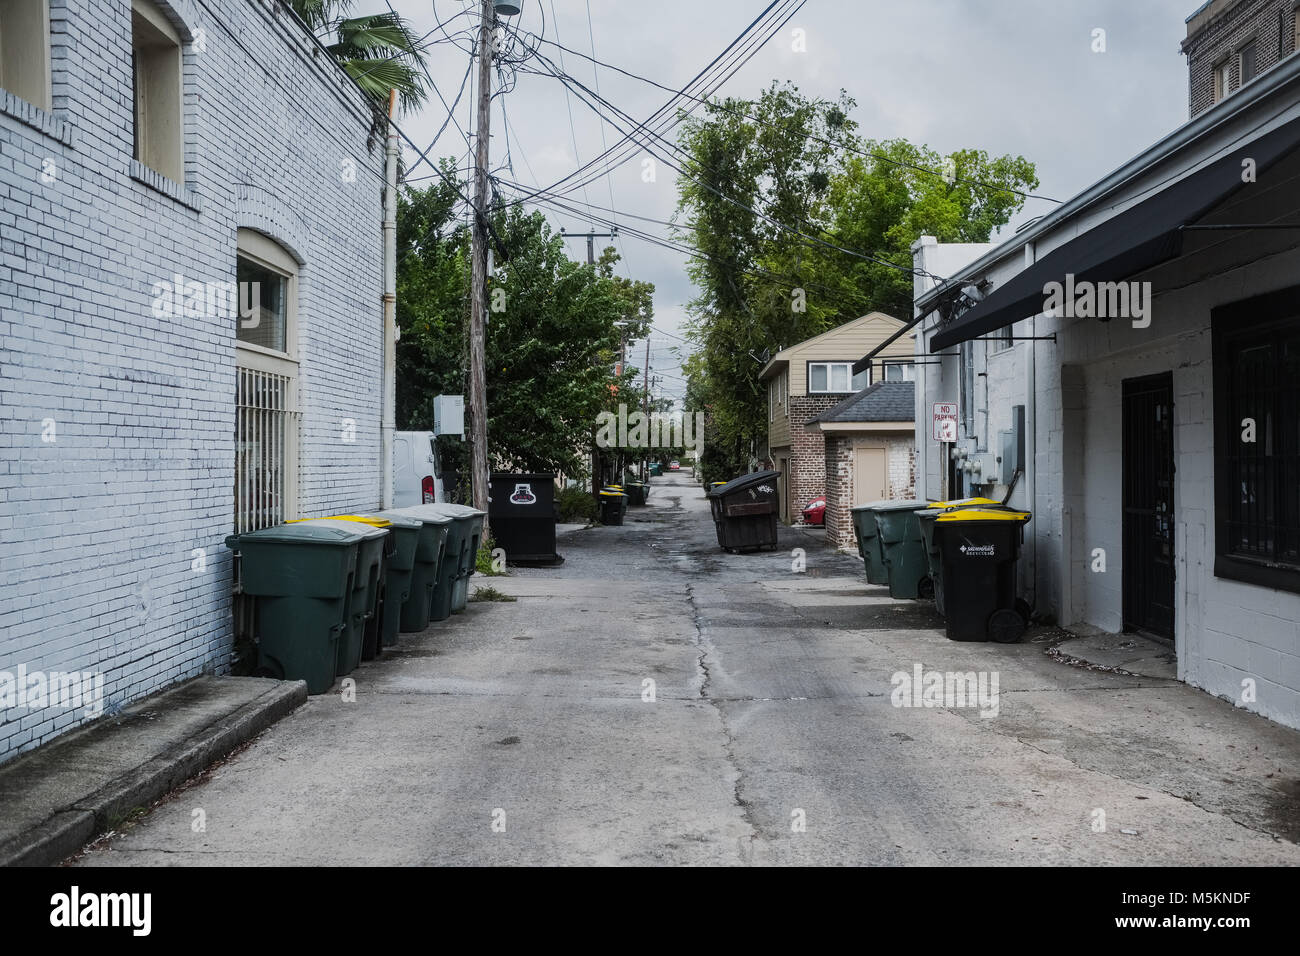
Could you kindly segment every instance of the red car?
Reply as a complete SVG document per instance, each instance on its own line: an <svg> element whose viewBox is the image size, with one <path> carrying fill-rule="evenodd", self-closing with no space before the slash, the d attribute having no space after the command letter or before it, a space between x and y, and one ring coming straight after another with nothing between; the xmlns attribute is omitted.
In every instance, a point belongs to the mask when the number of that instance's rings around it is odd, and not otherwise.
<svg viewBox="0 0 1300 956"><path fill-rule="evenodd" d="M826 502L825 496L820 496L815 498L803 509L802 514L804 523L810 525L824 525Z"/></svg>
<svg viewBox="0 0 1300 956"><path fill-rule="evenodd" d="M680 465L679 461L674 460L670 462L668 467L670 471L676 471L680 470Z"/></svg>

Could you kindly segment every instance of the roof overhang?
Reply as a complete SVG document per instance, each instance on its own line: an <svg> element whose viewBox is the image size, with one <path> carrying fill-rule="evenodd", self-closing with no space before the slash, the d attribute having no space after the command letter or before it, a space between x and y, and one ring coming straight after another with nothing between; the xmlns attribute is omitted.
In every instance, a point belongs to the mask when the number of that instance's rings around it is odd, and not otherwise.
<svg viewBox="0 0 1300 956"><path fill-rule="evenodd" d="M912 434L916 428L913 420L902 422L817 422L819 430L825 433L858 433L879 432L902 433Z"/></svg>
<svg viewBox="0 0 1300 956"><path fill-rule="evenodd" d="M759 377L759 381L765 381L777 374L778 372L783 371L790 365L788 359L782 359L772 358L760 372Z"/></svg>
<svg viewBox="0 0 1300 956"><path fill-rule="evenodd" d="M1268 190L1263 173L1300 150L1299 88L1292 86L1288 118L1279 125L1269 125L1278 115L1260 117L1252 130L1206 156L1203 148L1179 170L1177 153L1166 157L1167 177L1157 191L1147 193L1115 215L1099 220L1073 237L996 286L983 299L938 328L929 341L929 350L934 353L1044 312L1049 284L1119 282L1181 256L1188 247L1189 230L1244 189ZM928 314L952 298L954 286L946 284L946 298L932 292L918 302L918 310ZM1297 62L1287 64L1290 81L1296 83ZM1009 248L1017 252L1026 240L1018 238ZM1284 204L1273 213L1287 215L1293 211ZM1249 166L1256 175L1248 182L1243 170ZM1006 258L1006 245L993 252ZM1114 206L1122 206L1121 197L1114 196ZM1069 226L1062 219L1056 227ZM1185 146L1191 153L1195 144Z"/></svg>
<svg viewBox="0 0 1300 956"><path fill-rule="evenodd" d="M1177 163L1180 156L1205 148L1205 143L1244 127L1248 130L1231 143L1231 149L1256 139L1258 129L1269 122L1268 109L1273 109L1273 118L1292 111L1300 116L1300 56L1291 56L1209 110L1180 127L1113 172L966 266L959 274L933 287L915 300L917 315L928 316L942 301L950 299L973 279L990 275L1000 265L1023 257L1023 250L1070 228L1081 215L1121 203L1122 194L1162 167ZM1236 176L1236 185L1241 185L1240 167Z"/></svg>

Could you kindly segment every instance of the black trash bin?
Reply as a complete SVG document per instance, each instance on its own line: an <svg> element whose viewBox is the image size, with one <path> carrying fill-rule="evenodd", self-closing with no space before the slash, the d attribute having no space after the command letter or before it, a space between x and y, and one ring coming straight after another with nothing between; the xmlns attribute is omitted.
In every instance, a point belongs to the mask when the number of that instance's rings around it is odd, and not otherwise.
<svg viewBox="0 0 1300 956"><path fill-rule="evenodd" d="M621 491L605 488L598 494L601 522L605 526L623 525L623 515L626 509L626 495Z"/></svg>
<svg viewBox="0 0 1300 956"><path fill-rule="evenodd" d="M507 566L556 566L564 561L556 552L556 519L554 473L496 473L491 476L489 496L489 521L495 546L504 550Z"/></svg>
<svg viewBox="0 0 1300 956"><path fill-rule="evenodd" d="M996 641L1010 644L1021 640L1028 623L1028 606L1016 598L1016 564L1023 540L1023 529L1032 514L1022 511L969 508L942 513L935 519L933 533L942 563L947 637L956 641Z"/></svg>
<svg viewBox="0 0 1300 956"><path fill-rule="evenodd" d="M778 472L767 470L744 475L718 487L711 488L707 495L710 502L719 544L724 550L737 553L767 548L775 549L777 545L777 516L778 512L777 485Z"/></svg>

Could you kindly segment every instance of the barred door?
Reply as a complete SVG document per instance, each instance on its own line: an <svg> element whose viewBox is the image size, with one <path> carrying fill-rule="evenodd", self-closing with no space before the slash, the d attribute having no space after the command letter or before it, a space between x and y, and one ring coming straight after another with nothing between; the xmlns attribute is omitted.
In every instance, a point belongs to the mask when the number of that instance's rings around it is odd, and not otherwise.
<svg viewBox="0 0 1300 956"><path fill-rule="evenodd" d="M1174 559L1174 447L1172 374L1123 381L1123 572L1123 614L1125 630L1138 630L1171 642L1174 637L1175 564Z"/></svg>

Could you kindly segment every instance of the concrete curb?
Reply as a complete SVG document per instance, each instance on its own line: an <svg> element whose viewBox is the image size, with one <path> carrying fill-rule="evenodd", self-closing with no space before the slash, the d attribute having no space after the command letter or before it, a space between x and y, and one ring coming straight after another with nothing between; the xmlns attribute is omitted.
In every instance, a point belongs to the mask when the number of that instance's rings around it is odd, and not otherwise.
<svg viewBox="0 0 1300 956"><path fill-rule="evenodd" d="M75 853L98 834L106 832L132 810L150 804L292 712L308 699L305 681L279 683L256 698L174 744L137 767L113 777L97 790L54 812L41 823L0 844L0 867L56 865ZM58 748L59 742L54 740L49 746Z"/></svg>

